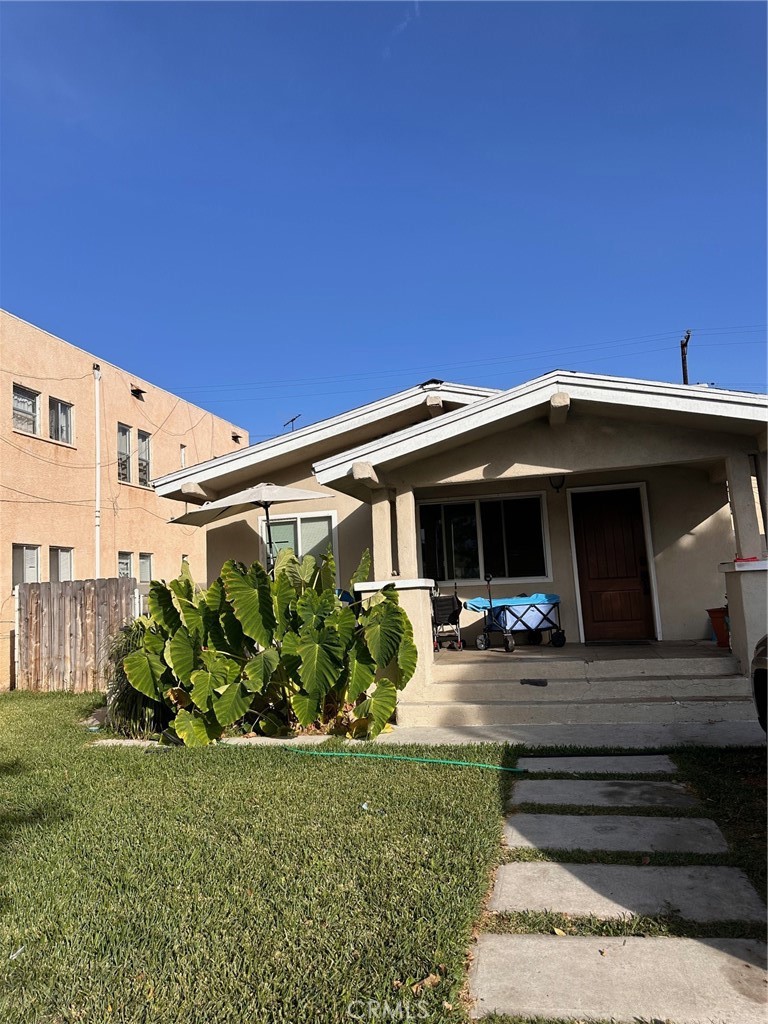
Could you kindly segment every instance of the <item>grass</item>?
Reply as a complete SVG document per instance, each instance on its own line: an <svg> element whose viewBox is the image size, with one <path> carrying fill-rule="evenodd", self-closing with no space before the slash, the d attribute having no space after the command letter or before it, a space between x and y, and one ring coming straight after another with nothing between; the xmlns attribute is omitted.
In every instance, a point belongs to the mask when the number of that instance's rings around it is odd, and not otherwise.
<svg viewBox="0 0 768 1024"><path fill-rule="evenodd" d="M93 736L77 724L97 703L91 696L13 694L0 696L0 734L5 742L0 771L0 1016L3 1024L214 1024L242 1020L281 1024L339 1024L372 1005L381 1018L388 1006L405 1019L459 1024L468 1020L463 993L473 927L502 931L608 935L757 935L753 926L733 922L701 926L669 915L608 921L546 913L482 915L495 865L512 859L641 864L640 854L502 849L501 820L516 776L477 769L360 759L295 757L278 748L221 746L199 751L177 749L149 756L137 749L89 748ZM765 750L670 749L682 780L698 792L704 808L696 814L716 819L734 852L720 855L652 854L651 864L737 864L765 892ZM432 748L399 746L393 753L512 765L525 748L481 745ZM533 1018L493 1017L487 1024L530 1024ZM548 753L606 753L557 747Z"/></svg>
<svg viewBox="0 0 768 1024"><path fill-rule="evenodd" d="M107 1021L222 1024L242 1020L276 1023L346 1021L348 1004L356 1000L399 1001L428 1021L465 1020L459 997L464 980L466 954L501 842L501 796L496 773L475 769L351 759L295 758L279 749L226 747L148 755L136 749L87 748L92 736L76 723L93 707L92 699L65 695L13 694L0 697L1 734L5 743L0 820L0 1019L5 1024L102 1024ZM471 760L478 750L440 747L428 755ZM414 996L410 989L432 973L441 980ZM481 759L501 761L502 747L483 747Z"/></svg>

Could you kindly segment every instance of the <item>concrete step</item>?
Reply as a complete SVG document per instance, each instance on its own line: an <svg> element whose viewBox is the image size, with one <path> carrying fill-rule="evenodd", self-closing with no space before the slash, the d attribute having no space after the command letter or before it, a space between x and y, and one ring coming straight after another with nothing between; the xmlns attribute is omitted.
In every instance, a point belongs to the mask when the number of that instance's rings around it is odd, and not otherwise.
<svg viewBox="0 0 768 1024"><path fill-rule="evenodd" d="M502 702L583 701L632 701L645 698L653 699L680 700L696 698L719 698L748 697L752 694L749 678L739 676L674 678L576 679L550 679L545 676L530 675L519 679L498 680L478 678L468 672L463 681L429 682L423 692L425 698L436 702L453 701L477 702L498 701Z"/></svg>
<svg viewBox="0 0 768 1024"><path fill-rule="evenodd" d="M397 706L397 725L408 727L468 727L537 724L579 725L636 723L646 725L722 721L752 722L756 717L751 697L739 696L728 700L712 698L679 702L671 699L604 702L568 701L549 701L467 702L461 701L416 703L403 701Z"/></svg>
<svg viewBox="0 0 768 1024"><path fill-rule="evenodd" d="M732 655L682 658L597 658L589 661L583 657L530 655L522 648L510 653L502 651L461 651L441 653L434 661L432 671L433 679L440 682L462 681L473 676L487 680L509 680L532 676L544 677L552 679L623 679L658 678L714 678L740 674L738 662Z"/></svg>
<svg viewBox="0 0 768 1024"><path fill-rule="evenodd" d="M575 780L565 779L543 780L528 780L523 778L515 783L510 804L563 805L601 807L632 807L687 808L698 806L698 799L683 785L675 782L639 780L626 781L608 780Z"/></svg>
<svg viewBox="0 0 768 1024"><path fill-rule="evenodd" d="M519 813L508 816L504 826L504 838L509 848L520 848L617 851L645 853L662 852L675 852L705 854L727 852L727 843L715 823L708 819L618 815L576 815Z"/></svg>
<svg viewBox="0 0 768 1024"><path fill-rule="evenodd" d="M646 915L674 912L688 920L703 922L718 921L765 921L766 908L744 872L734 867L708 866L641 866L590 864L521 863L500 865L488 908L491 912L548 911L576 916L593 915L607 920L629 914Z"/></svg>
<svg viewBox="0 0 768 1024"><path fill-rule="evenodd" d="M549 1018L606 1019L631 1024L639 1020L674 1020L676 1024L765 1024L766 945L752 940L613 937L562 937L543 935L509 935L481 934L476 945L470 975L470 993L475 1002L472 1013L476 1019L491 1013Z"/></svg>
<svg viewBox="0 0 768 1024"><path fill-rule="evenodd" d="M572 756L522 757L518 759L517 766L533 773L564 773L618 774L623 773L646 774L675 774L678 768L667 755L608 755L606 756Z"/></svg>

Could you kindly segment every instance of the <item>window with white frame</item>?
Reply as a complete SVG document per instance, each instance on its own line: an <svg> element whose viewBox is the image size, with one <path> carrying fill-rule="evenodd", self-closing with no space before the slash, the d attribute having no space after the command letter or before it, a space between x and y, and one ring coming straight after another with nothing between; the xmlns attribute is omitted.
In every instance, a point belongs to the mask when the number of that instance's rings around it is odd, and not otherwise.
<svg viewBox="0 0 768 1024"><path fill-rule="evenodd" d="M12 587L24 583L32 583L39 582L39 545L12 544Z"/></svg>
<svg viewBox="0 0 768 1024"><path fill-rule="evenodd" d="M151 477L150 470L150 439L151 435L144 431L138 430L138 483L142 486L149 487Z"/></svg>
<svg viewBox="0 0 768 1024"><path fill-rule="evenodd" d="M464 580L481 581L489 574L498 579L521 580L547 579L549 573L543 500L541 495L525 495L508 498L472 499L447 503L424 503L419 506L422 576L440 581Z"/></svg>
<svg viewBox="0 0 768 1024"><path fill-rule="evenodd" d="M49 578L50 582L64 582L73 580L73 549L61 547L50 547L49 552Z"/></svg>
<svg viewBox="0 0 768 1024"><path fill-rule="evenodd" d="M13 429L32 435L38 435L40 431L39 414L39 393L18 385L13 384Z"/></svg>
<svg viewBox="0 0 768 1024"><path fill-rule="evenodd" d="M53 440L72 445L72 405L52 397L49 397L49 436Z"/></svg>
<svg viewBox="0 0 768 1024"><path fill-rule="evenodd" d="M118 552L118 578L129 578L133 577L133 556L132 552Z"/></svg>
<svg viewBox="0 0 768 1024"><path fill-rule="evenodd" d="M120 482L131 482L131 427L118 422L117 433L117 456L118 478Z"/></svg>
<svg viewBox="0 0 768 1024"><path fill-rule="evenodd" d="M139 554L139 583L150 583L152 580L152 554L150 553L143 552Z"/></svg>
<svg viewBox="0 0 768 1024"><path fill-rule="evenodd" d="M300 558L310 554L318 559L327 553L329 546L333 549L333 523L332 516L325 514L303 514L289 517L271 517L271 529L274 552L289 548ZM266 526L263 524L262 534L266 542Z"/></svg>

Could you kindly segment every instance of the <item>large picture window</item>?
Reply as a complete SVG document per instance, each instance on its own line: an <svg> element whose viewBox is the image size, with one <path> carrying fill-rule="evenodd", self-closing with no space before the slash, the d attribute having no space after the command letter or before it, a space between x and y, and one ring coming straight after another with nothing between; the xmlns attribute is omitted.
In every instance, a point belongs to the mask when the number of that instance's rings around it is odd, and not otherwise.
<svg viewBox="0 0 768 1024"><path fill-rule="evenodd" d="M331 515L315 514L302 514L295 517L272 517L271 524L272 542L276 553L283 549L291 548L299 559L309 554L318 559L327 552L329 545L333 548L333 523ZM266 543L266 525L262 522L262 533Z"/></svg>
<svg viewBox="0 0 768 1024"><path fill-rule="evenodd" d="M440 581L483 580L487 573L498 579L543 579L549 576L547 557L542 499L539 494L510 498L479 499L440 504L422 504L419 509L421 541L422 575Z"/></svg>

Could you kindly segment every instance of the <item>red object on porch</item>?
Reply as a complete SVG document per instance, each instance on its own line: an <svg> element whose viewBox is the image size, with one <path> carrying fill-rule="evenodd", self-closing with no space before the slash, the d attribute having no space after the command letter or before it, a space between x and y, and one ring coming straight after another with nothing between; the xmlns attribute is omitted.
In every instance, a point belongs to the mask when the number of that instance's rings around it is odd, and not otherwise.
<svg viewBox="0 0 768 1024"><path fill-rule="evenodd" d="M727 611L727 607L721 607L707 610L716 638L718 647L729 647L729 631L726 621Z"/></svg>

